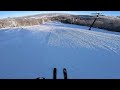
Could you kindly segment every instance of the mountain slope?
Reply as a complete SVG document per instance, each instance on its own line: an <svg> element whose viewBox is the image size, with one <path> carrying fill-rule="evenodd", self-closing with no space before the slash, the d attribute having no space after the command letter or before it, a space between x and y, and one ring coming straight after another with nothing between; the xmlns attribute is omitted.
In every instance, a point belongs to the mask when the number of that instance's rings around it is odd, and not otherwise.
<svg viewBox="0 0 120 90"><path fill-rule="evenodd" d="M93 27L93 31L86 30L90 27L67 24L64 24L59 22L50 22L39 25L26 27L2 29L0 31L0 78L34 78L39 77L52 78L52 71L55 66L58 70L58 78L63 78L62 69L65 68L68 70L68 78L120 78L120 74L119 70L120 68L119 62L120 64L120 34L118 33L112 33L109 31L104 32L103 30L94 28Z"/></svg>

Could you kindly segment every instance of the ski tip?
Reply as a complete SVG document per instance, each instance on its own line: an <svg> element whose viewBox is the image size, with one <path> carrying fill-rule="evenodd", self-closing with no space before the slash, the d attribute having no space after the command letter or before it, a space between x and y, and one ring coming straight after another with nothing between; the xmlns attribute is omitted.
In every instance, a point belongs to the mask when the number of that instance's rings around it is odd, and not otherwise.
<svg viewBox="0 0 120 90"><path fill-rule="evenodd" d="M56 68L53 69L56 70Z"/></svg>
<svg viewBox="0 0 120 90"><path fill-rule="evenodd" d="M66 68L63 68L63 71L66 71Z"/></svg>

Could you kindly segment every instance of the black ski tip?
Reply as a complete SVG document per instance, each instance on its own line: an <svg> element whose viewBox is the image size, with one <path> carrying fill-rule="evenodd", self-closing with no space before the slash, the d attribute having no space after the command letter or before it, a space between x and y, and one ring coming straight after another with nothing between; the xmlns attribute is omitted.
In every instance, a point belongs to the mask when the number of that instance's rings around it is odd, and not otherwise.
<svg viewBox="0 0 120 90"><path fill-rule="evenodd" d="M67 79L67 72L66 68L63 68L64 79Z"/></svg>
<svg viewBox="0 0 120 90"><path fill-rule="evenodd" d="M66 72L67 71L66 68L63 68L63 71Z"/></svg>
<svg viewBox="0 0 120 90"><path fill-rule="evenodd" d="M54 71L58 69L54 68Z"/></svg>
<svg viewBox="0 0 120 90"><path fill-rule="evenodd" d="M56 79L57 77L57 69L55 67L53 70L53 79Z"/></svg>

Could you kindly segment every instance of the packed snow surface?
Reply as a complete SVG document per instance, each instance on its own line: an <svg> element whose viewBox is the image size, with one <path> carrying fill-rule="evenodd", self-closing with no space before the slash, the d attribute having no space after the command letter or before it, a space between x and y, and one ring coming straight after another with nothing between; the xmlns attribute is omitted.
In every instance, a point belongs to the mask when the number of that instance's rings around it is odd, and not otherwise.
<svg viewBox="0 0 120 90"><path fill-rule="evenodd" d="M68 77L69 79L94 78L120 78L120 33L118 32L113 32L107 31L102 29L92 28L93 29L88 31L89 27L69 24L65 24L58 22L48 22L43 24L39 25L23 27L8 28L4 29L0 29L0 78L3 79L17 79L32 78L34 79L38 77L44 77L47 79L52 79L53 77L53 68L57 67L57 78L62 79L63 79L63 68L67 68Z"/></svg>

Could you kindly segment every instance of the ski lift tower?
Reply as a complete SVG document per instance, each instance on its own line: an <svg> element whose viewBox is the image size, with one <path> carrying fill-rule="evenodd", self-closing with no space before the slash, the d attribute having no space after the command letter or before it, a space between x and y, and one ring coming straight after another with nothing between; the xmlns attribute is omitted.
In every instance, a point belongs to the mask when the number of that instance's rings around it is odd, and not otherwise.
<svg viewBox="0 0 120 90"><path fill-rule="evenodd" d="M99 17L99 15L103 14L99 12L95 12L97 13L93 13L91 14L96 16L96 17L93 22L90 26L89 30L91 30L91 28L94 24L95 22Z"/></svg>

